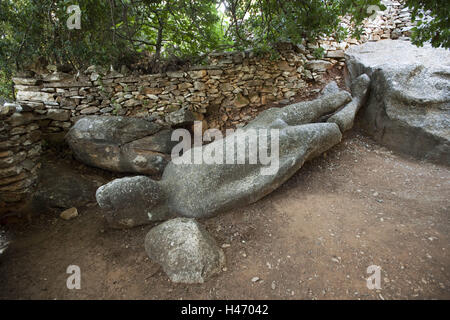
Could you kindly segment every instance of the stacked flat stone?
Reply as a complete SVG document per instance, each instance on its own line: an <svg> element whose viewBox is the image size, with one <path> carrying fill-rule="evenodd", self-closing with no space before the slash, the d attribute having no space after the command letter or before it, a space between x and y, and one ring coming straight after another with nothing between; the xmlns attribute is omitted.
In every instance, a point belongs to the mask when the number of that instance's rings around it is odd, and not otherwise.
<svg viewBox="0 0 450 320"><path fill-rule="evenodd" d="M33 190L37 179L38 168L40 167L39 158L41 151L41 133L37 122L40 118L40 116L17 104L5 103L0 106L0 215L8 211L18 209Z"/></svg>
<svg viewBox="0 0 450 320"><path fill-rule="evenodd" d="M167 114L183 108L196 112L198 120L203 120L203 115L209 108L216 109L240 109L245 107L256 108L271 101L288 99L306 86L305 68L306 56L291 45L287 50L283 51L280 60L274 61L268 56L257 56L251 51L209 55L209 65L193 67L186 71L177 71L151 75L133 74L123 74L113 71L107 71L93 65L81 74L68 74L60 72L36 75L32 77L18 77L14 78L18 102L31 107L39 113L48 115L45 131L55 132L66 131L79 117L87 115L113 115L145 117L151 115L157 115L164 119ZM331 65L327 64L325 69L319 71L326 71Z"/></svg>

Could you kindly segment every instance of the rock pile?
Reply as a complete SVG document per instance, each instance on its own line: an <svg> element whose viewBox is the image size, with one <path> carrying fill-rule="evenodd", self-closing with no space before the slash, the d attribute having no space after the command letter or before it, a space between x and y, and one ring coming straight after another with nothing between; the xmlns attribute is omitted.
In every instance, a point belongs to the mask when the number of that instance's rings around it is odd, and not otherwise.
<svg viewBox="0 0 450 320"><path fill-rule="evenodd" d="M409 9L405 7L404 3L399 1L381 0L382 4L387 8L383 11L376 11L374 6L372 10L373 14L365 23L361 37L361 42L364 43L368 41L378 41L388 39L397 39L400 37L410 37L410 31L414 25L411 20L411 15ZM344 24L351 25L350 21L350 17L344 17Z"/></svg>
<svg viewBox="0 0 450 320"><path fill-rule="evenodd" d="M333 37L326 37L318 39L316 44L308 44L307 47L313 52L321 47L324 51L324 57L328 59L339 59L339 65L344 65L345 50L354 45L358 45L362 43L378 41L388 39L397 39L401 37L409 37L411 34L411 30L415 25L411 20L411 14L409 10L403 2L387 0L381 0L386 8L384 11L377 11L375 7L371 8L373 15L364 21L360 39L348 38L338 43ZM351 21L352 17L347 15L341 18L341 25L348 30L353 30L354 27ZM312 59L313 55L309 54L306 58Z"/></svg>

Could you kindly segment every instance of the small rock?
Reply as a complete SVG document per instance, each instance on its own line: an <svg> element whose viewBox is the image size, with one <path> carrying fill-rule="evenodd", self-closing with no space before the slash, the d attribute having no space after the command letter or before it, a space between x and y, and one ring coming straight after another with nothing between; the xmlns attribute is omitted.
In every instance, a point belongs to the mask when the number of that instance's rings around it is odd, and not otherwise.
<svg viewBox="0 0 450 320"><path fill-rule="evenodd" d="M60 214L60 217L65 220L70 220L78 216L78 213L77 208L73 207L73 208L68 209L64 211Z"/></svg>
<svg viewBox="0 0 450 320"><path fill-rule="evenodd" d="M174 126L181 126L191 124L193 124L196 119L195 116L192 111L189 110L185 108L169 113L166 117L166 122L167 122Z"/></svg>
<svg viewBox="0 0 450 320"><path fill-rule="evenodd" d="M258 277L254 277L250 280L254 283L255 283L259 281L261 279Z"/></svg>

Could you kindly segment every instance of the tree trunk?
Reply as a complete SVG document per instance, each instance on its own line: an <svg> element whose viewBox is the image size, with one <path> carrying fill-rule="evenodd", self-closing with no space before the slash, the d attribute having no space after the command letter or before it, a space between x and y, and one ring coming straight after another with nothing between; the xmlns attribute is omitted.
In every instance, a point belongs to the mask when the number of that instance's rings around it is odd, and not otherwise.
<svg viewBox="0 0 450 320"><path fill-rule="evenodd" d="M155 54L154 59L157 63L160 59L161 53L162 48L163 34L164 25L162 20L159 17L158 21L159 25L158 30L157 40L155 50Z"/></svg>

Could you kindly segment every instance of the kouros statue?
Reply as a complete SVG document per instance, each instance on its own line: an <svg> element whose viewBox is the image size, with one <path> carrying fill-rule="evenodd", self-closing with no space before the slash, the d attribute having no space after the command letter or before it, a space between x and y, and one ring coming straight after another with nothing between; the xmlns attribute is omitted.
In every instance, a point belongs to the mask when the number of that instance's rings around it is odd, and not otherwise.
<svg viewBox="0 0 450 320"><path fill-rule="evenodd" d="M195 146L186 151L180 156L175 156L172 151L172 159L165 168L161 180L157 181L145 176L128 177L115 180L99 188L96 193L97 202L105 212L107 220L112 227L131 227L155 221L167 220L176 217L205 218L256 202L276 189L287 180L309 160L320 155L340 142L342 138L341 126L346 129L353 123L353 119L343 121L339 113L354 116L361 103L369 85L368 77L364 75L355 80L358 94L353 100L349 92L338 90L330 90L316 100L294 104L281 108L272 108L263 112L247 125L222 139L216 137L217 132L211 134L217 138L209 144ZM334 115L338 124L332 121L318 123L314 122ZM352 108L347 113L346 107Z"/></svg>

